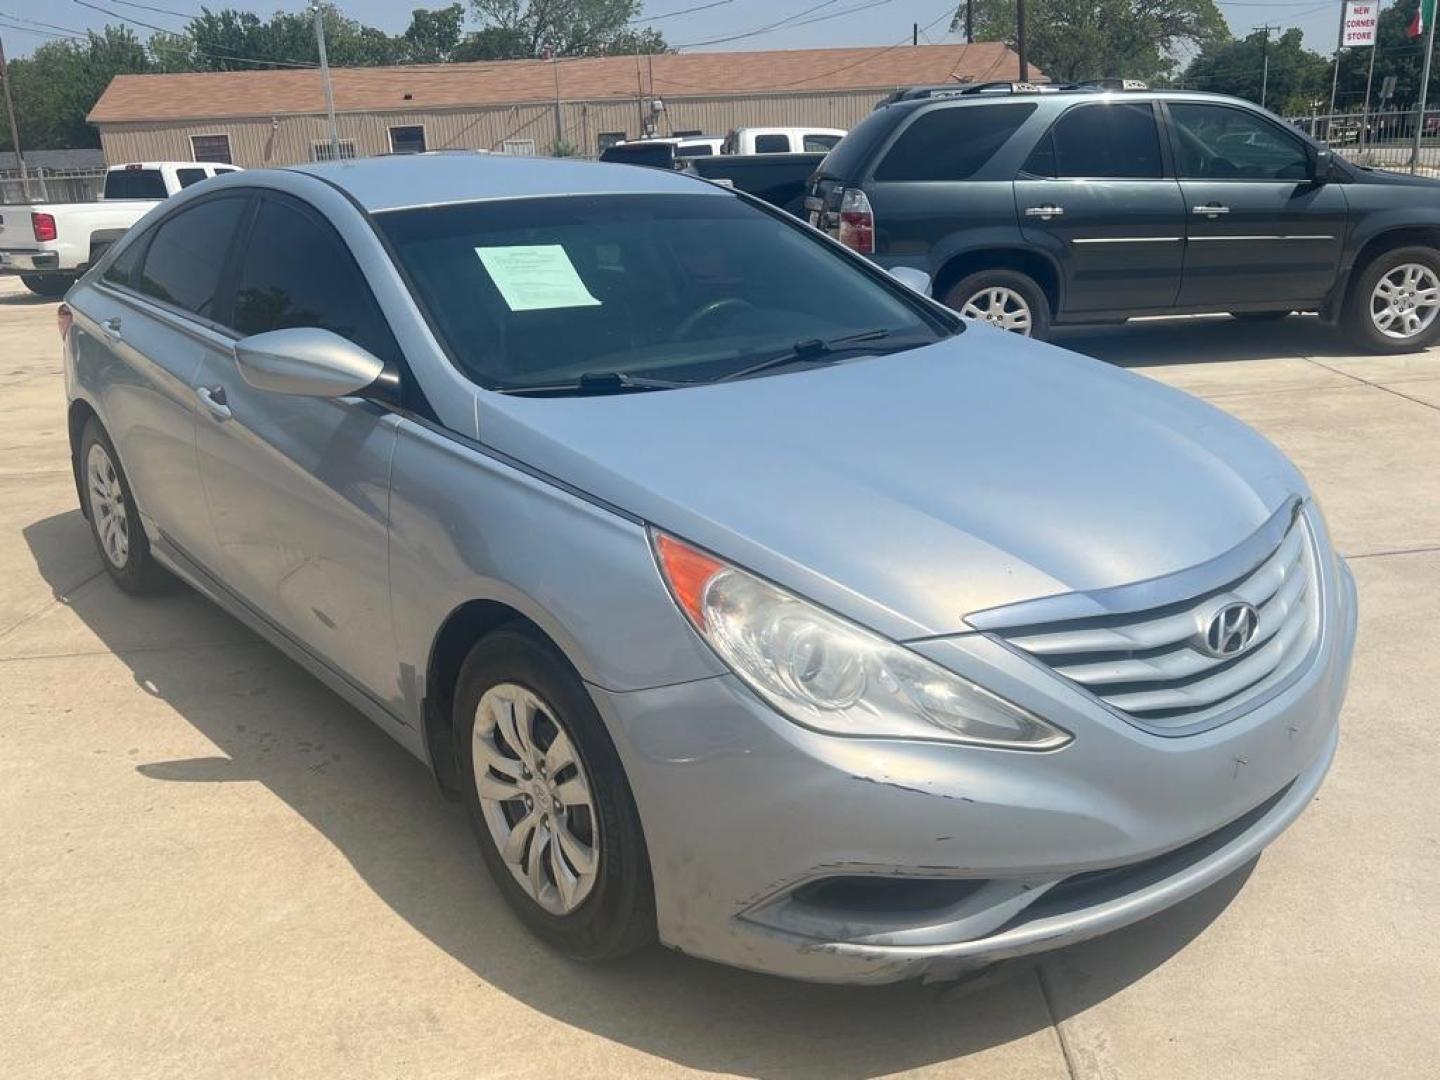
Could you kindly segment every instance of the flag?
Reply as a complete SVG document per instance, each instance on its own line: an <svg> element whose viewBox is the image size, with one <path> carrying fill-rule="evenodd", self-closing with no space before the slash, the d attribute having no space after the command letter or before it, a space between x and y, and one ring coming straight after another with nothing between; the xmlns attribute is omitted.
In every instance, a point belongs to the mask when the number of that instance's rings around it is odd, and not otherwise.
<svg viewBox="0 0 1440 1080"><path fill-rule="evenodd" d="M1406 31L1408 38L1418 38L1427 33L1435 14L1435 6L1436 0L1420 0L1415 14Z"/></svg>

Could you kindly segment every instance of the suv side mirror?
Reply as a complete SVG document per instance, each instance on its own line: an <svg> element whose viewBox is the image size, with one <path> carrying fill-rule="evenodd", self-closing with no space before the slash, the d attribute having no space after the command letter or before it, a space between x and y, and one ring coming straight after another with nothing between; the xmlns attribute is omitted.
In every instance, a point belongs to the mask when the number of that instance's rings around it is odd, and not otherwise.
<svg viewBox="0 0 1440 1080"><path fill-rule="evenodd" d="M1314 149L1311 159L1311 174L1310 178L1313 182L1323 184L1333 178L1333 153L1327 145Z"/></svg>
<svg viewBox="0 0 1440 1080"><path fill-rule="evenodd" d="M234 359L242 378L252 387L270 392L300 396L332 398L355 394L375 384L385 373L385 364L365 349L329 331L316 328L289 328L260 333L243 339L234 345Z"/></svg>

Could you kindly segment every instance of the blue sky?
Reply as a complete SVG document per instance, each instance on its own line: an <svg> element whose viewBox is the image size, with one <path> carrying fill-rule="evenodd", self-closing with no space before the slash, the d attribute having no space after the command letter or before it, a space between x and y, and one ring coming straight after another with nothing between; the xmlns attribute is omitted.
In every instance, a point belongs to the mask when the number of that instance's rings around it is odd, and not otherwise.
<svg viewBox="0 0 1440 1080"><path fill-rule="evenodd" d="M828 0L723 0L714 7L652 22L672 44L711 50L732 50L874 45L883 47L909 37L912 23L933 26L926 38L935 42L957 39L946 35L947 13L954 6L942 0ZM1237 36L1262 23L1303 28L1307 46L1320 52L1333 50L1342 7L1338 0L1318 4L1313 0L1230 0L1219 5ZM0 0L0 21L18 27L27 19L81 31L121 21L68 0ZM182 29L186 12L198 13L201 5L193 0L135 0L146 7L120 5L112 0L91 0L128 18L168 28ZM406 26L415 1L394 3L381 0L339 0L338 7L349 16L396 33ZM0 26L9 56L25 55L50 37ZM703 4L708 0L645 0L645 17L654 17ZM268 14L277 9L297 12L305 6L302 0L264 3L242 3L212 3L212 8L231 6ZM796 25L777 27L735 41L704 45L713 39L753 32L793 15ZM135 28L143 37L152 31L140 26ZM423 6L444 6L432 0ZM815 7L812 16L800 14Z"/></svg>

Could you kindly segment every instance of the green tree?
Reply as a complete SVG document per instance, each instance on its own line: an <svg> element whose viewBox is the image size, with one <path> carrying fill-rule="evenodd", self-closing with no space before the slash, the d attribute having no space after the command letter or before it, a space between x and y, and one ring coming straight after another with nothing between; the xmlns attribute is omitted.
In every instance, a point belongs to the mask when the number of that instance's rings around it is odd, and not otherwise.
<svg viewBox="0 0 1440 1080"><path fill-rule="evenodd" d="M152 69L146 47L128 28L108 26L98 33L90 33L84 41L63 40L42 44L30 57L13 60L9 66L11 88L20 122L22 148L99 148L98 132L85 121L86 115L115 74L143 73ZM0 124L0 147L12 150L8 124Z"/></svg>
<svg viewBox="0 0 1440 1080"><path fill-rule="evenodd" d="M472 9L483 27L462 50L475 58L530 58L548 56L577 56L666 51L663 35L653 29L635 30L629 25L641 14L642 0L471 0Z"/></svg>
<svg viewBox="0 0 1440 1080"><path fill-rule="evenodd" d="M1227 28L1214 0L1026 0L1027 58L1055 81L1064 82L1112 76L1154 80L1172 70L1174 48L1186 44L1201 46L1229 37ZM962 0L950 27L954 30L964 29L969 8L973 5L974 35L978 40L1000 40L1016 46L1016 0Z"/></svg>
<svg viewBox="0 0 1440 1080"><path fill-rule="evenodd" d="M417 8L412 11L411 23L401 36L405 44L407 61L415 63L441 63L450 61L464 39L465 9L463 3L453 3L447 7L434 9Z"/></svg>
<svg viewBox="0 0 1440 1080"><path fill-rule="evenodd" d="M1188 66L1179 80L1185 87L1229 94L1259 103L1264 78L1266 106L1274 112L1291 115L1311 112L1319 101L1321 110L1328 101L1332 68L1327 59L1303 47L1301 30L1292 28L1268 44L1268 78L1264 76L1266 50L1265 35L1260 32L1207 47Z"/></svg>

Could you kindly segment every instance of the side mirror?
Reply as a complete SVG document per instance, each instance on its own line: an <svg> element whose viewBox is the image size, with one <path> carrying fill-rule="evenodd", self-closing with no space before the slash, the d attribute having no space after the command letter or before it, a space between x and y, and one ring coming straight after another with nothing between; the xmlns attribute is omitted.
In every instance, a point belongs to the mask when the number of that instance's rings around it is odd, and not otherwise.
<svg viewBox="0 0 1440 1080"><path fill-rule="evenodd" d="M1311 163L1311 180L1316 183L1324 184L1332 178L1332 165L1333 155L1331 149L1325 145L1313 151Z"/></svg>
<svg viewBox="0 0 1440 1080"><path fill-rule="evenodd" d="M355 394L374 384L385 372L385 363L363 348L329 331L316 328L292 328L270 331L245 338L234 345L234 358L241 376L250 386L269 392L300 396L332 398Z"/></svg>
<svg viewBox="0 0 1440 1080"><path fill-rule="evenodd" d="M930 295L931 281L930 275L918 269L905 266L890 267L888 273L896 280L907 287L927 297Z"/></svg>

